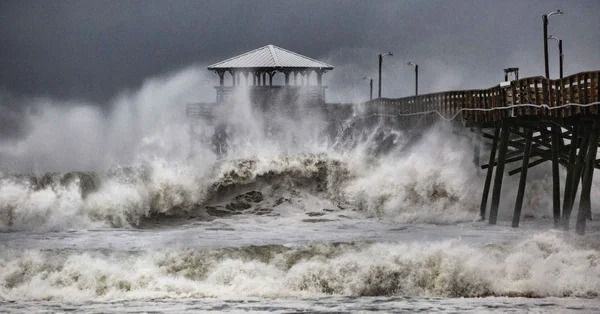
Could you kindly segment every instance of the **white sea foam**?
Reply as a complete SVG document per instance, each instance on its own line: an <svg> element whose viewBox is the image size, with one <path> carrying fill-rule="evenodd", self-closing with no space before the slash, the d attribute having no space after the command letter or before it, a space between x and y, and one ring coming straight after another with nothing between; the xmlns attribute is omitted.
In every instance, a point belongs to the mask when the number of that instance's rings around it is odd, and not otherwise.
<svg viewBox="0 0 600 314"><path fill-rule="evenodd" d="M327 295L362 296L391 296L396 295L462 297L485 296L574 296L595 297L600 294L600 251L575 244L556 233L546 232L528 237L515 243L480 246L457 240L423 243L331 244L318 244L297 247L269 246L197 250L162 250L151 252L74 252L66 250L50 251L29 250L24 252L4 251L1 256L0 283L0 300L53 300L70 301L161 298L213 297L220 298L265 297L319 297Z"/></svg>

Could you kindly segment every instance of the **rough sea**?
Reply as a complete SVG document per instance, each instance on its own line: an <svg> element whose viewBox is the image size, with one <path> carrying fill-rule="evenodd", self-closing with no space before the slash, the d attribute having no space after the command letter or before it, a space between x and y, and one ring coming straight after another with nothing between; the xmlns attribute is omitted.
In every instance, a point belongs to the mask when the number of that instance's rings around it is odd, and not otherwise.
<svg viewBox="0 0 600 314"><path fill-rule="evenodd" d="M382 118L363 123L359 111L334 123L321 116L290 116L257 112L240 97L234 106L222 108L209 117L189 122L180 104L194 97L194 87L201 82L197 70L188 70L148 82L139 91L117 97L111 114L96 111L86 104L73 104L67 109L43 98L40 112L32 113L30 135L18 143L0 144L0 207L0 312L42 313L63 312L121 313L126 312L275 312L345 312L540 313L600 313L600 222L589 221L586 236L552 228L551 167L546 163L531 169L520 229L510 228L518 178L506 176L498 226L479 220L479 205L485 173L473 163L473 145L481 145L482 161L490 150L467 129L448 122L433 125L416 134L389 125ZM591 203L600 205L600 191L596 180ZM224 132L219 141L215 142L215 132ZM596 205L592 216L600 215Z"/></svg>

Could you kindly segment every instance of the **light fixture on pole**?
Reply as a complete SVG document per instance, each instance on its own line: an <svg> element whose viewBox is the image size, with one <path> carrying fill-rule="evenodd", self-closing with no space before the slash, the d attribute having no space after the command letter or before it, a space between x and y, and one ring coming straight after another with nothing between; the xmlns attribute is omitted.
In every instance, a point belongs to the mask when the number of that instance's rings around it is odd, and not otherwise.
<svg viewBox="0 0 600 314"><path fill-rule="evenodd" d="M369 80L369 85L370 89L369 96L369 100L372 100L373 98L373 78L368 76L364 76L363 79L364 80Z"/></svg>
<svg viewBox="0 0 600 314"><path fill-rule="evenodd" d="M393 56L393 53L391 52L385 52L387 53L379 54L378 57L379 64L378 85L378 98L381 98L382 94L382 65L383 57L386 56Z"/></svg>
<svg viewBox="0 0 600 314"><path fill-rule="evenodd" d="M549 17L553 15L560 15L564 14L560 9L559 10L550 12L551 13L545 14L543 16L543 27L544 49L544 54L545 70L545 74L546 78L549 78L549 72L548 51L548 32L547 30Z"/></svg>
<svg viewBox="0 0 600 314"><path fill-rule="evenodd" d="M407 62L407 65L412 66L414 66L415 72L415 96L419 95L418 94L418 68L419 68L418 64L417 64L413 62Z"/></svg>
<svg viewBox="0 0 600 314"><path fill-rule="evenodd" d="M553 35L547 36L549 37L547 38L551 40L556 40L558 44L559 54L559 76L561 80L563 77L563 56L562 44L562 40L557 37Z"/></svg>

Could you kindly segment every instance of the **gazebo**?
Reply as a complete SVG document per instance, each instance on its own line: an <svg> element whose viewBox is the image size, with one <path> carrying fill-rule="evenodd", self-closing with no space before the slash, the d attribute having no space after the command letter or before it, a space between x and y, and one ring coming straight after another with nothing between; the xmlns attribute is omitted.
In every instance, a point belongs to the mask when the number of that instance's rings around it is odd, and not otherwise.
<svg viewBox="0 0 600 314"><path fill-rule="evenodd" d="M211 65L208 69L215 72L219 77L219 86L216 86L217 92L217 103L224 103L236 88L249 88L251 99L255 102L273 102L274 95L281 98L283 93L288 100L292 95L296 98L308 95L314 100L323 103L325 98L325 87L322 83L322 77L325 72L334 69L331 65L273 45L268 45ZM230 76L230 84L226 84L227 76ZM278 77L278 72L283 75ZM279 78L280 84L276 84Z"/></svg>

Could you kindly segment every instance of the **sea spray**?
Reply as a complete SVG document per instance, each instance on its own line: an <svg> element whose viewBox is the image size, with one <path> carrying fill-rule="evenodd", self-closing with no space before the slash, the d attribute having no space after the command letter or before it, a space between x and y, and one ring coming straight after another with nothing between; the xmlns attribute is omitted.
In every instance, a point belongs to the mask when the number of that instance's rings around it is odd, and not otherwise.
<svg viewBox="0 0 600 314"><path fill-rule="evenodd" d="M483 175L472 162L472 137L465 128L442 122L416 133L409 133L388 123L381 117L365 118L361 106L347 105L351 114L324 117L314 110L293 116L284 111L262 112L250 103L243 89L233 95L232 102L214 107L212 120L191 121L185 117L185 106L199 97L196 86L207 80L201 68L191 67L175 73L147 80L139 90L123 92L102 112L94 103L65 102L44 98L33 98L26 101L38 105L27 117L27 136L0 144L0 167L4 174L0 182L0 229L5 230L59 230L95 227L136 227L144 218L162 216L196 216L216 199L231 199L251 189L276 190L284 194L303 193L335 204L339 207L391 219L398 222L451 223L476 219ZM547 170L539 167L531 170L531 177L542 178L528 184L524 216L546 216L550 211L549 196L538 197L549 185ZM76 170L94 172L93 188L85 177L42 185L15 177L32 172L31 178L44 178L47 171L57 172L61 178ZM219 156L211 143L199 139L210 139L217 125L225 126L227 151ZM502 194L511 195L515 190L515 177L509 177ZM204 133L197 136L190 132L190 123L200 124ZM500 217L509 215L512 204L502 201Z"/></svg>

